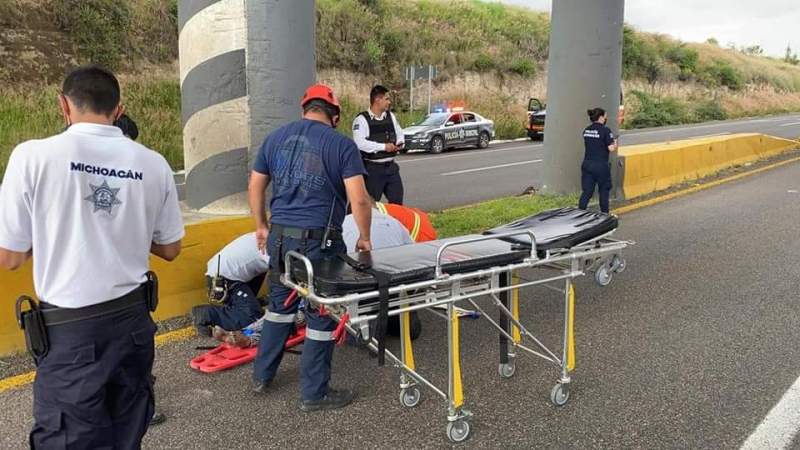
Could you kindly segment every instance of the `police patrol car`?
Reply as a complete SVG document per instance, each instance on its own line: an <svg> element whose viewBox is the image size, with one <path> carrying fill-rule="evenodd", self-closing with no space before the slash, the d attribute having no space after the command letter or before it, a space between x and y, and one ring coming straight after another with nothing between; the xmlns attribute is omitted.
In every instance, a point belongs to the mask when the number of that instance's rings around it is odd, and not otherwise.
<svg viewBox="0 0 800 450"><path fill-rule="evenodd" d="M460 147L469 147L486 148L491 140L495 138L494 122L470 111L451 111L449 112L437 112L430 114L420 123L404 129L405 141L404 151L419 149L426 150L432 153L440 153L446 149Z"/></svg>

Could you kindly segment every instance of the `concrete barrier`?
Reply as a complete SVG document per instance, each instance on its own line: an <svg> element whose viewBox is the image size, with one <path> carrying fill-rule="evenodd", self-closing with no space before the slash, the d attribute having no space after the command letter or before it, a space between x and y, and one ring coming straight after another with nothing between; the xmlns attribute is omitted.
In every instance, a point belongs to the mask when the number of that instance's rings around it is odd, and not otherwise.
<svg viewBox="0 0 800 450"><path fill-rule="evenodd" d="M164 320L187 314L193 306L206 301L205 282L204 277L207 261L226 244L238 236L254 229L253 220L248 217L232 217L234 218L213 219L187 225L182 252L175 261L168 263L155 257L151 258L151 267L159 275L160 295L160 304L154 315L155 320ZM17 325L14 313L14 303L19 295L26 294L33 296L32 266L29 260L23 267L14 272L0 271L0 284L2 291L0 298L0 356L19 352L25 349L24 337Z"/></svg>
<svg viewBox="0 0 800 450"><path fill-rule="evenodd" d="M622 191L626 200L663 190L675 185L705 177L724 169L776 155L797 147L799 142L760 134L734 134L730 135L691 139L670 142L627 146L620 147L619 152L622 175Z"/></svg>

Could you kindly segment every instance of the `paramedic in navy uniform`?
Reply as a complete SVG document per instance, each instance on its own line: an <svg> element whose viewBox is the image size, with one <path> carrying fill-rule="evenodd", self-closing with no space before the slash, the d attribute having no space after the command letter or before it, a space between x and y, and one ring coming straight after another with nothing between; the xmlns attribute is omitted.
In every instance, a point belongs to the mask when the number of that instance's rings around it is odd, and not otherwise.
<svg viewBox="0 0 800 450"><path fill-rule="evenodd" d="M592 123L584 130L583 135L585 146L585 154L581 169L581 178L582 192L579 202L579 208L585 210L594 192L596 184L598 189L599 203L601 211L605 213L609 213L609 194L612 187L612 183L609 162L609 154L617 150L617 143L611 130L605 126L607 119L605 111L601 108L595 108L587 111Z"/></svg>
<svg viewBox="0 0 800 450"><path fill-rule="evenodd" d="M403 205L404 188L399 171L399 166L395 161L395 157L404 145L404 137L402 129L390 109L391 105L391 98L387 88L377 84L370 91L370 109L362 112L354 119L352 131L353 138L361 153L367 173L366 182L367 190L372 198L378 203L385 194L389 204Z"/></svg>
<svg viewBox="0 0 800 450"><path fill-rule="evenodd" d="M363 181L364 168L355 142L334 130L339 120L340 106L332 90L325 85L315 85L308 88L301 101L303 118L279 128L268 135L257 155L249 181L249 202L256 224L256 241L259 249L269 255L269 306L265 318L253 374L255 393L266 394L276 374L283 355L285 342L295 323L298 301L285 304L291 291L280 283L279 277L284 267L284 258L287 252L296 251L315 259L347 252L342 237L342 225L346 212L346 201L350 202L359 233L355 246L357 250L370 250L371 203ZM301 411L343 408L353 400L353 392L329 388L335 321L317 309L306 306L307 327L300 366ZM271 218L268 227L265 211L265 190L272 181L270 208ZM331 244L322 249L322 244L329 240Z"/></svg>
<svg viewBox="0 0 800 450"><path fill-rule="evenodd" d="M35 292L43 309L52 310L66 321L47 326L50 350L36 361L37 371L33 389L34 425L29 437L32 449L94 448L139 449L154 409L151 382L156 327L149 314L144 288L150 253L171 261L179 254L184 231L172 172L164 157L124 136L121 130L111 124L122 114L119 85L113 74L98 66L79 67L66 76L59 102L69 129L53 137L21 143L11 154L0 190L0 266L14 271L32 256Z"/></svg>

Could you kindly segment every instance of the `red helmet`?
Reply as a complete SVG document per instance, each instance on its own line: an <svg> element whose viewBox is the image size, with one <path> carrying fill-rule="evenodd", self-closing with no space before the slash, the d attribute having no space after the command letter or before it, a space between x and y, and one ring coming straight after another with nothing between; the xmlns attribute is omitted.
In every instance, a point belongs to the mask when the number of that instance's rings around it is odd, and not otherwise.
<svg viewBox="0 0 800 450"><path fill-rule="evenodd" d="M300 104L303 107L312 100L317 99L325 101L333 105L338 109L341 109L339 102L332 89L326 85L320 84L316 84L309 87L304 94Z"/></svg>

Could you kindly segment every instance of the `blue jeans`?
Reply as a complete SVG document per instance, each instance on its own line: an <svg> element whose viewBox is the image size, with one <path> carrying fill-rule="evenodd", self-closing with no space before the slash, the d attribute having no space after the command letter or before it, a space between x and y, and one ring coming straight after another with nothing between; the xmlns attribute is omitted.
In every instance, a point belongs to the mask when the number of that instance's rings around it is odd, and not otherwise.
<svg viewBox="0 0 800 450"><path fill-rule="evenodd" d="M269 286L268 309L254 366L253 380L263 382L271 381L276 374L284 353L284 343L295 326L294 317L299 305L299 298L287 307L283 304L292 291L275 280L275 276L271 276ZM320 315L318 309L307 307L305 311L307 326L307 331L301 358L301 393L303 400L318 400L327 395L331 369L331 363L334 344L332 333L336 326L336 322L326 315ZM282 273L284 257L288 251L295 251L305 255L312 260L330 257L346 252L346 245L340 240L334 242L331 248L324 250L320 248L321 241L308 239L297 239L270 233L267 243L268 253L270 257L270 274Z"/></svg>

